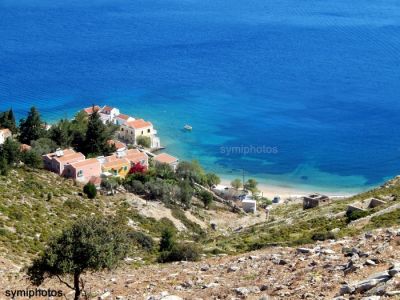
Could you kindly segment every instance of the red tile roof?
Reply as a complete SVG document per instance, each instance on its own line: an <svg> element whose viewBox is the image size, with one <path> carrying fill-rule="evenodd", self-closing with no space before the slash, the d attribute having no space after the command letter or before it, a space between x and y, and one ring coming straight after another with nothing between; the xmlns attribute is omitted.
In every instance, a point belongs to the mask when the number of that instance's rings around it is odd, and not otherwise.
<svg viewBox="0 0 400 300"><path fill-rule="evenodd" d="M113 140L108 140L107 143L109 145L115 145L115 146L117 150L119 149L126 148L126 144L123 143L119 141Z"/></svg>
<svg viewBox="0 0 400 300"><path fill-rule="evenodd" d="M100 106L96 105L97 106L85 108L84 111L89 115L93 114L94 111L99 111L101 110Z"/></svg>
<svg viewBox="0 0 400 300"><path fill-rule="evenodd" d="M12 131L11 133L10 129L6 128L2 129L0 129L0 130L3 134L5 136L11 136L12 135Z"/></svg>
<svg viewBox="0 0 400 300"><path fill-rule="evenodd" d="M162 163L170 164L174 163L178 161L178 158L172 156L166 153L162 153L152 158L156 161Z"/></svg>
<svg viewBox="0 0 400 300"><path fill-rule="evenodd" d="M138 129L152 126L152 123L147 121L145 121L142 119L138 119L126 123L126 125L134 129Z"/></svg>
<svg viewBox="0 0 400 300"><path fill-rule="evenodd" d="M85 159L85 160L72 163L70 165L75 168L80 168L93 164L99 164L100 166L100 162L95 158L90 158L92 159Z"/></svg>
<svg viewBox="0 0 400 300"><path fill-rule="evenodd" d="M128 115L124 114L120 114L116 117L124 120L129 120L127 119L132 118Z"/></svg>
<svg viewBox="0 0 400 300"><path fill-rule="evenodd" d="M104 106L102 110L104 112L109 112L113 109L115 108L108 106Z"/></svg>

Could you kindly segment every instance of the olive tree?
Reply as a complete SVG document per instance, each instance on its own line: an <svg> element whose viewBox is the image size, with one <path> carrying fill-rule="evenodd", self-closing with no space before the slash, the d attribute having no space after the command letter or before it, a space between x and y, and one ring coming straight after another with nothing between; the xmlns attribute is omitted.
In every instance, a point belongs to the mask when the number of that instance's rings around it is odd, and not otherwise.
<svg viewBox="0 0 400 300"><path fill-rule="evenodd" d="M124 228L118 226L114 220L108 220L96 217L88 217L90 218L80 220L62 232L61 235L51 240L48 244L44 252L28 267L27 272L29 279L34 285L38 286L42 284L46 278L56 277L64 284L75 292L74 300L79 300L85 285L81 275L88 271L98 271L115 267L120 260L124 258L128 250L128 241L126 232ZM72 283L67 282L72 276Z"/></svg>

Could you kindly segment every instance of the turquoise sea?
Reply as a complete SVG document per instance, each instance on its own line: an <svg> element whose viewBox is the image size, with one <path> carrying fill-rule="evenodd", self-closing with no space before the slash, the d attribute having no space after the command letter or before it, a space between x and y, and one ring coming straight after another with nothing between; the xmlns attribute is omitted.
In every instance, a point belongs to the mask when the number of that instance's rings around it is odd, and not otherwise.
<svg viewBox="0 0 400 300"><path fill-rule="evenodd" d="M400 2L392 0L349 1L293 0L270 1L260 0L105 0L67 1L0 0L0 109L13 108L21 118L32 104L38 107L46 120L53 121L62 117L72 117L76 111L93 103L114 105L126 113L152 120L168 152L183 159L197 158L208 169L228 177L240 177L243 169L247 176L255 177L264 184L298 187L308 187L340 193L361 191L377 185L400 172L400 136L399 132L400 92ZM189 133L182 130L185 124L193 125L193 132Z"/></svg>

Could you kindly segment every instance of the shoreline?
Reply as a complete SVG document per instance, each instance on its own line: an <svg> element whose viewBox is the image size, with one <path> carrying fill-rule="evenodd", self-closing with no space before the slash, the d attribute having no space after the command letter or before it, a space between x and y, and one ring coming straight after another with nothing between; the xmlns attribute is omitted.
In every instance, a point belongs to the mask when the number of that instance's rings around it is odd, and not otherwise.
<svg viewBox="0 0 400 300"><path fill-rule="evenodd" d="M271 184L267 184L259 183L257 187L262 193L263 197L265 197L271 200L276 196L280 196L283 200L291 198L292 199L301 198L308 195L315 193L319 193L324 194L332 198L347 198L355 195L359 192L352 192L348 191L344 192L331 191L323 189L317 187L305 186L304 187L294 186L287 185L287 186L280 185L276 182L271 182ZM221 184L223 185L230 186L231 179L225 177L221 177Z"/></svg>

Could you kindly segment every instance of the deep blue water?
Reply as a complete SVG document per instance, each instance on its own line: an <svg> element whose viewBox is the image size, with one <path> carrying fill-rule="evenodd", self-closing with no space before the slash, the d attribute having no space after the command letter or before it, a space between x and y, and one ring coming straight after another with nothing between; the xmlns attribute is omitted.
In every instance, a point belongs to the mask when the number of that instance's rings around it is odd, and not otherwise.
<svg viewBox="0 0 400 300"><path fill-rule="evenodd" d="M254 0L180 0L140 1L132 0L64 1L0 0L0 110L11 106L21 117L31 105L37 106L48 121L71 116L78 110L93 103L117 105L124 112L149 119L155 124L169 152L185 159L197 158L209 169L231 177L240 176L242 169L262 182L286 185L309 185L338 192L365 190L400 172L400 136L399 132L400 86L400 1L354 1L286 0L276 1ZM275 148L275 153L227 154L229 147L251 147ZM195 127L191 134L181 130L186 123Z"/></svg>

